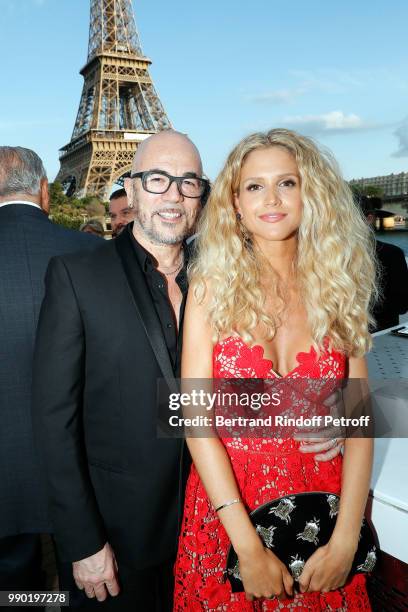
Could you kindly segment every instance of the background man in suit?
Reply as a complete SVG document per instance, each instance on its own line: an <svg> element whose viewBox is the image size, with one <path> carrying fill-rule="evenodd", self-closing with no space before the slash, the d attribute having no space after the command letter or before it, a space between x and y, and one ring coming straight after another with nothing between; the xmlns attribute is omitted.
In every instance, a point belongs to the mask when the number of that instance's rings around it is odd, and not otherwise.
<svg viewBox="0 0 408 612"><path fill-rule="evenodd" d="M382 296L374 307L373 314L377 326L372 331L379 331L399 324L399 315L407 313L408 307L408 269L407 264L403 250L396 246L376 239L376 251L378 260L381 266L381 288Z"/></svg>
<svg viewBox="0 0 408 612"><path fill-rule="evenodd" d="M181 490L180 482L182 441L156 438L156 391L158 378L172 379L179 368L180 338L178 332L182 321L187 284L186 272L187 252L182 243L193 231L209 183L202 178L202 163L197 149L187 137L170 130L153 136L141 144L135 156L131 178L126 180L126 189L136 217L133 225L128 225L116 240L106 242L97 252L56 258L50 264L46 281L46 295L41 312L36 346L34 388L34 412L39 443L44 453L50 496L50 510L61 568L61 589L69 588L73 605L93 604L70 581L67 569L74 572L76 583L89 597L104 600L108 594L119 596L106 599L102 606L119 610L170 610L172 606L172 565L176 550Z"/></svg>
<svg viewBox="0 0 408 612"><path fill-rule="evenodd" d="M111 221L112 238L116 238L121 233L128 223L133 221L135 214L135 210L128 205L128 197L125 189L121 188L112 193L109 199L109 213Z"/></svg>
<svg viewBox="0 0 408 612"><path fill-rule="evenodd" d="M399 324L399 315L404 314L408 311L408 268L403 250L396 246L376 239L375 244L377 260L380 266L380 285L381 295L373 309L373 316L376 322L375 327L370 331L374 332L394 326ZM359 203L370 225L374 226L376 216L375 209L381 209L382 203L381 198L369 198L366 196L362 196Z"/></svg>
<svg viewBox="0 0 408 612"><path fill-rule="evenodd" d="M0 146L0 155L0 390L0 589L42 589L40 533L49 531L45 490L33 444L30 398L34 340L37 321L44 290L44 275L51 256L97 245L100 240L57 226L47 219L49 207L48 186L45 169L37 154L26 148ZM45 358L41 366L45 368L49 359Z"/></svg>

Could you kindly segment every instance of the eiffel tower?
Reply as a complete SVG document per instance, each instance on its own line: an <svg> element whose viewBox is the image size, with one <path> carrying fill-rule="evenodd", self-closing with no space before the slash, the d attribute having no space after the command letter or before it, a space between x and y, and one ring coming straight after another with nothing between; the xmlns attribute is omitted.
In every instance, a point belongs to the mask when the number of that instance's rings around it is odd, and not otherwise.
<svg viewBox="0 0 408 612"><path fill-rule="evenodd" d="M94 195L106 201L113 184L118 182L130 170L133 157L139 143L152 134L171 127L148 71L151 61L143 55L136 27L131 0L91 0L89 40L87 63L80 72L85 79L77 116L70 143L60 149L60 169L55 181L61 182L66 194L79 196Z"/></svg>

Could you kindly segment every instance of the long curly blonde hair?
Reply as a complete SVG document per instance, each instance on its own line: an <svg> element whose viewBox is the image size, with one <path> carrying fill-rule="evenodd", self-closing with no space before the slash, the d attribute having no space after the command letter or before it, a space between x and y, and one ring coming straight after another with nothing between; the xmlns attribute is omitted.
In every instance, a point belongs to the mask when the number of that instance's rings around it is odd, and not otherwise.
<svg viewBox="0 0 408 612"><path fill-rule="evenodd" d="M370 315L370 306L377 296L375 247L373 235L330 153L322 150L310 139L285 129L274 129L264 133L254 133L240 141L232 151L215 182L199 224L196 255L189 269L192 289L197 300L201 303L208 291L208 318L214 332L214 340L227 333L239 333L247 343L254 340L253 331L261 326L267 339L273 338L280 323L280 316L285 306L278 276L273 270L268 270L268 293L280 299L281 307L272 312L267 312L265 286L261 280L265 265L250 236L244 229L234 207L234 193L238 192L242 165L251 151L275 146L284 147L296 160L301 179L302 219L297 234L297 250L293 264L298 290L305 306L314 347L319 351L324 345L325 338L329 339L333 348L344 352L350 356L361 356L371 347L368 325L373 322Z"/></svg>

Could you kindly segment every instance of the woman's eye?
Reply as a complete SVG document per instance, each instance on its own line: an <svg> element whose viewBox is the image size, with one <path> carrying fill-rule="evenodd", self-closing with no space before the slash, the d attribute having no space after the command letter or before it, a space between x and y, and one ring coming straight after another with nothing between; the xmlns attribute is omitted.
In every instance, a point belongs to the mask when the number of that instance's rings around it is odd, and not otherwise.
<svg viewBox="0 0 408 612"><path fill-rule="evenodd" d="M292 179L288 179L286 180L281 182L280 185L280 186L287 187L293 187L296 185L296 181Z"/></svg>
<svg viewBox="0 0 408 612"><path fill-rule="evenodd" d="M262 186L258 184L250 184L247 186L247 190L250 191L256 191L262 188Z"/></svg>

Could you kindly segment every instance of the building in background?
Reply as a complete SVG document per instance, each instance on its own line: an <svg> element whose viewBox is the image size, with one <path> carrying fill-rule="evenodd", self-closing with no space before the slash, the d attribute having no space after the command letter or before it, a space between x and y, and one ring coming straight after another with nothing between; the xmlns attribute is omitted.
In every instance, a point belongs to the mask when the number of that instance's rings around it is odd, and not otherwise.
<svg viewBox="0 0 408 612"><path fill-rule="evenodd" d="M398 174L391 174L383 176L378 176L366 178L353 179L349 181L349 185L359 188L376 187L382 190L384 199L384 201L393 201L397 202L399 201L408 203L408 172L402 172Z"/></svg>
<svg viewBox="0 0 408 612"><path fill-rule="evenodd" d="M349 185L354 189L361 190L362 194L369 196L367 197L376 196L381 197L383 204L383 208L393 213L394 217L392 225L405 225L405 221L408 215L408 172L400 172L402 173L365 178L353 179L349 181ZM370 188L374 188L372 195L370 192Z"/></svg>

